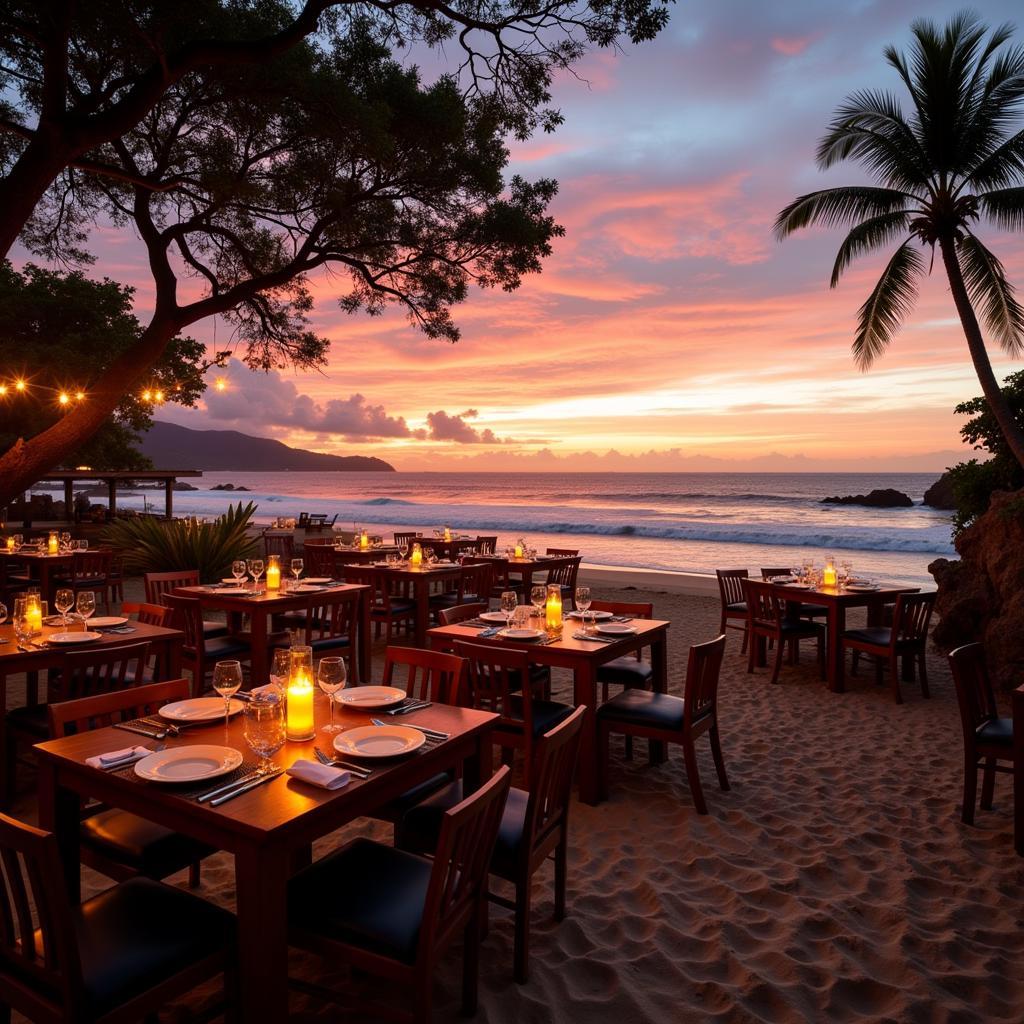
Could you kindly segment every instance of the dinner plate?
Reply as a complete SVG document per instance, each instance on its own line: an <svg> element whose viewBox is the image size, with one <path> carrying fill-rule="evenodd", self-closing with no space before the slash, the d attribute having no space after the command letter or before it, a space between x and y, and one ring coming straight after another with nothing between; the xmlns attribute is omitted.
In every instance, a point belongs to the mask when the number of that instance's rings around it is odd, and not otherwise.
<svg viewBox="0 0 1024 1024"><path fill-rule="evenodd" d="M870 592L877 591L880 587L876 584L848 584L846 588L848 591L859 592Z"/></svg>
<svg viewBox="0 0 1024 1024"><path fill-rule="evenodd" d="M315 585L319 584L323 585L332 583L332 578L328 577L307 577L302 583Z"/></svg>
<svg viewBox="0 0 1024 1024"><path fill-rule="evenodd" d="M784 576L775 576L770 578L770 582L778 584L792 584L798 582L796 578L791 575L786 575Z"/></svg>
<svg viewBox="0 0 1024 1024"><path fill-rule="evenodd" d="M847 584L855 586L864 585L873 585L869 579L861 577L851 577L847 580Z"/></svg>
<svg viewBox="0 0 1024 1024"><path fill-rule="evenodd" d="M139 777L149 781L168 783L179 783L201 781L225 774L240 766L243 760L241 752L229 747L214 745L190 745L156 752L135 763L134 770Z"/></svg>
<svg viewBox="0 0 1024 1024"><path fill-rule="evenodd" d="M396 725L358 727L338 734L333 741L334 748L340 753L351 756L367 758L389 758L410 753L422 746L426 739L425 734L417 729Z"/></svg>
<svg viewBox="0 0 1024 1024"><path fill-rule="evenodd" d="M610 636L623 636L632 635L637 633L636 627L626 623L622 623L608 622L609 623L598 624L596 628L599 633Z"/></svg>
<svg viewBox="0 0 1024 1024"><path fill-rule="evenodd" d="M314 593L320 593L328 588L318 585L305 584L294 587L289 590L289 593L305 594Z"/></svg>
<svg viewBox="0 0 1024 1024"><path fill-rule="evenodd" d="M500 631L498 635L507 639L529 641L538 640L546 635L544 631L531 628L508 628Z"/></svg>
<svg viewBox="0 0 1024 1024"><path fill-rule="evenodd" d="M612 612L600 610L593 611L589 611L585 613L575 610L567 613L566 617L591 622L595 622L608 621L614 617Z"/></svg>
<svg viewBox="0 0 1024 1024"><path fill-rule="evenodd" d="M785 583L784 585L791 589L806 590L812 589L810 585L805 583L797 582Z"/></svg>
<svg viewBox="0 0 1024 1024"><path fill-rule="evenodd" d="M344 689L338 694L337 698L340 703L355 707L378 708L400 703L408 696L405 691L397 688L377 685L365 685Z"/></svg>
<svg viewBox="0 0 1024 1024"><path fill-rule="evenodd" d="M103 634L97 632L87 631L80 631L76 632L54 633L45 638L48 643L62 645L74 645L92 642L103 638Z"/></svg>
<svg viewBox="0 0 1024 1024"><path fill-rule="evenodd" d="M504 613L495 611L482 612L478 617L482 621L498 623L506 623L507 619Z"/></svg>
<svg viewBox="0 0 1024 1024"><path fill-rule="evenodd" d="M124 625L129 621L128 618L119 616L92 616L89 620L89 625L95 627L115 627Z"/></svg>
<svg viewBox="0 0 1024 1024"><path fill-rule="evenodd" d="M216 593L220 596L250 596L255 592L251 590L238 587L218 587Z"/></svg>
<svg viewBox="0 0 1024 1024"><path fill-rule="evenodd" d="M220 697L204 697L173 702L163 706L159 710L160 715L171 720L192 722L217 720L224 717L224 700ZM244 709L244 705L242 701L232 698L229 703L229 715L233 715Z"/></svg>
<svg viewBox="0 0 1024 1024"><path fill-rule="evenodd" d="M228 578L222 578L220 582L225 585L235 587L239 587L239 580L233 577Z"/></svg>

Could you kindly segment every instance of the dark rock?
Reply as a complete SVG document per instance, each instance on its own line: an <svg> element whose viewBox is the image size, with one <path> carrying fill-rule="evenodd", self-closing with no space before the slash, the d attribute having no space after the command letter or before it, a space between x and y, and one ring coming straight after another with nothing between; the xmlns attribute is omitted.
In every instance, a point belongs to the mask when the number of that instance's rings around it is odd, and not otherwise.
<svg viewBox="0 0 1024 1024"><path fill-rule="evenodd" d="M947 651L966 643L978 641L984 643L994 684L1004 690L1014 689L1024 677L1024 579L1024 491L993 493L988 511L957 537L955 543L960 560L937 559L928 566L938 586L936 609L939 620L933 631L933 642L942 650Z"/></svg>
<svg viewBox="0 0 1024 1024"><path fill-rule="evenodd" d="M923 498L923 504L930 507L943 510L955 510L957 506L953 493L952 480L950 473L946 472L932 485L926 491Z"/></svg>
<svg viewBox="0 0 1024 1024"><path fill-rule="evenodd" d="M215 485L211 488L212 490L227 491L233 491L236 489L234 484L228 483L224 483Z"/></svg>
<svg viewBox="0 0 1024 1024"><path fill-rule="evenodd" d="M240 485L235 488L236 491L243 491L247 492L251 490L247 487Z"/></svg>
<svg viewBox="0 0 1024 1024"><path fill-rule="evenodd" d="M177 481L172 485L172 489L176 491L195 491L199 489L198 487L194 486L187 482L183 481Z"/></svg>
<svg viewBox="0 0 1024 1024"><path fill-rule="evenodd" d="M891 488L875 489L866 494L827 497L822 499L822 503L845 505L854 505L883 508L912 507L914 502L908 495Z"/></svg>

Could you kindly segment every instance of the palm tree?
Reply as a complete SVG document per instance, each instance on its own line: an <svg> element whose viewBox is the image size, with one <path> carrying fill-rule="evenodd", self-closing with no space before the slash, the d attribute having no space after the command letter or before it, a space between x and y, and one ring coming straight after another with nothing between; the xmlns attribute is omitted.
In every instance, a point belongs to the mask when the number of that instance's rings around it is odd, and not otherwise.
<svg viewBox="0 0 1024 1024"><path fill-rule="evenodd" d="M860 369L867 369L884 351L914 305L920 278L931 269L937 244L967 343L985 398L1014 456L1024 467L1024 435L1002 395L990 363L975 308L1004 351L1017 358L1024 348L1024 312L998 258L977 238L974 227L983 216L1005 230L1024 228L1024 129L1010 133L1024 97L1024 48L1005 45L1013 33L1009 25L988 32L974 14L960 13L943 28L927 20L914 21L908 54L888 46L884 55L910 93L911 113L905 116L897 97L886 91L865 90L852 94L837 111L817 150L817 164L823 170L849 158L863 165L876 184L823 189L797 198L778 215L774 230L779 239L811 224L852 226L839 250L830 280L833 288L852 259L903 238L858 315L859 323L852 349Z"/></svg>

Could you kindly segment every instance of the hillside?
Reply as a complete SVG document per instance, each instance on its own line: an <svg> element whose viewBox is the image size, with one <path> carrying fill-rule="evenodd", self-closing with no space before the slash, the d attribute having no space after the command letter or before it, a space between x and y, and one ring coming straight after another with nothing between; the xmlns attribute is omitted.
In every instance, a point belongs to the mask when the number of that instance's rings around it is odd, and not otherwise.
<svg viewBox="0 0 1024 1024"><path fill-rule="evenodd" d="M158 468L241 471L369 471L394 472L394 467L379 458L360 456L339 456L293 448L273 439L254 437L236 431L196 430L165 422L156 422L142 439L141 450Z"/></svg>

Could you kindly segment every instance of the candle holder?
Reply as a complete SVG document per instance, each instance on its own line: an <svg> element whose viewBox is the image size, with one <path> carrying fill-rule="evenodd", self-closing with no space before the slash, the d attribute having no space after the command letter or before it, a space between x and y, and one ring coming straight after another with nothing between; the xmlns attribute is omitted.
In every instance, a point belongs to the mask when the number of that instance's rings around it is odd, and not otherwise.
<svg viewBox="0 0 1024 1024"><path fill-rule="evenodd" d="M837 587L838 575L833 556L829 556L826 561L822 574L822 584L826 587Z"/></svg>
<svg viewBox="0 0 1024 1024"><path fill-rule="evenodd" d="M59 554L59 536L57 531L50 531L48 537L47 546L48 554L53 555Z"/></svg>
<svg viewBox="0 0 1024 1024"><path fill-rule="evenodd" d="M268 563L266 571L266 580L267 592L281 590L281 575L280 558L276 555L270 555L268 558Z"/></svg>
<svg viewBox="0 0 1024 1024"><path fill-rule="evenodd" d="M419 543L413 543L409 561L412 566L419 567L422 563L423 557L422 548Z"/></svg>
<svg viewBox="0 0 1024 1024"><path fill-rule="evenodd" d="M312 646L297 646L290 649L289 674L286 696L287 718L287 740L292 741L308 741L315 737L314 714L314 694L312 660Z"/></svg>
<svg viewBox="0 0 1024 1024"><path fill-rule="evenodd" d="M545 630L549 636L560 636L563 629L563 612L561 588L559 584L548 584L545 606Z"/></svg>

